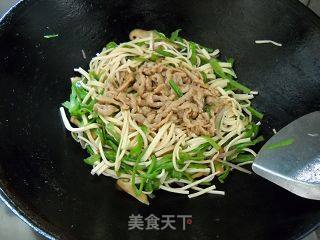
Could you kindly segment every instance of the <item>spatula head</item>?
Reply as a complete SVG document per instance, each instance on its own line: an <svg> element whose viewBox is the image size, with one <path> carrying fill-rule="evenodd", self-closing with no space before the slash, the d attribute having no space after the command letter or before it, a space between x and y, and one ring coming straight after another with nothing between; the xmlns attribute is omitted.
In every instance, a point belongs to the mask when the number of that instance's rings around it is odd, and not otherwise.
<svg viewBox="0 0 320 240"><path fill-rule="evenodd" d="M320 111L317 111L304 116L291 123L282 129L276 134L263 146L254 162L252 166L253 171L259 175L299 196L310 199L320 200ZM274 147L285 140L290 143L289 139L293 140L292 144L280 147Z"/></svg>

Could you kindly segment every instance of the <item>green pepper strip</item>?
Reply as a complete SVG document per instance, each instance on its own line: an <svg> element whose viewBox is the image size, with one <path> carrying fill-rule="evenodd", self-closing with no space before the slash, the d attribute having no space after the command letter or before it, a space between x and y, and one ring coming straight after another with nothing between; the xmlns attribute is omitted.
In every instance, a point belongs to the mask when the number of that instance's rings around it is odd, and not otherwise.
<svg viewBox="0 0 320 240"><path fill-rule="evenodd" d="M137 158L135 164L133 168L131 180L132 184L132 188L134 189L136 195L139 196L137 195L138 191L138 190L135 184L136 172L139 167L139 165L138 165L141 160L142 157L145 151L143 151Z"/></svg>
<svg viewBox="0 0 320 240"><path fill-rule="evenodd" d="M113 42L109 42L106 46L107 51L108 49L112 49L116 47L117 47L117 43L116 43L112 41Z"/></svg>
<svg viewBox="0 0 320 240"><path fill-rule="evenodd" d="M254 156L251 154L239 154L235 159L231 160L230 161L234 163L241 163L245 162L252 161L254 160Z"/></svg>
<svg viewBox="0 0 320 240"><path fill-rule="evenodd" d="M175 44L175 42L165 36L166 35L162 33L155 30L153 31L155 34L155 40L160 40L170 44Z"/></svg>
<svg viewBox="0 0 320 240"><path fill-rule="evenodd" d="M91 101L91 103L89 104L82 104L81 102L88 92L76 83L73 83L71 86L71 91L70 100L63 103L62 105L67 108L71 116L80 116L85 113L88 112L92 112L93 110L93 106L95 102L96 101Z"/></svg>
<svg viewBox="0 0 320 240"><path fill-rule="evenodd" d="M206 83L208 82L208 79L206 73L205 74L202 70L200 73L200 74L205 84Z"/></svg>
<svg viewBox="0 0 320 240"><path fill-rule="evenodd" d="M138 135L137 140L137 142L136 147L135 145L132 149L131 147L130 154L130 155L134 157L134 156L138 156L141 152L143 147L143 140L141 136L142 135Z"/></svg>
<svg viewBox="0 0 320 240"><path fill-rule="evenodd" d="M237 89L238 89L247 94L248 94L252 91L250 89L236 81L230 78L226 78L229 80L229 84Z"/></svg>
<svg viewBox="0 0 320 240"><path fill-rule="evenodd" d="M170 40L173 41L177 41L182 42L182 40L180 36L179 38L179 33L181 30L182 29L178 29L173 32L171 34Z"/></svg>
<svg viewBox="0 0 320 240"><path fill-rule="evenodd" d="M192 42L189 43L191 52L190 61L192 64L192 65L196 65L197 64L196 51L196 44Z"/></svg>
<svg viewBox="0 0 320 240"><path fill-rule="evenodd" d="M109 151L104 151L104 154L106 158L112 162L115 162L116 156L116 151L112 150L107 150Z"/></svg>
<svg viewBox="0 0 320 240"><path fill-rule="evenodd" d="M50 39L55 38L59 36L59 34L53 34L49 35L44 35L45 40L46 39Z"/></svg>
<svg viewBox="0 0 320 240"><path fill-rule="evenodd" d="M210 137L206 136L203 136L204 139L209 143L210 143L210 145L218 151L219 151L221 147Z"/></svg>
<svg viewBox="0 0 320 240"><path fill-rule="evenodd" d="M107 123L105 127L107 132L111 134L109 135L112 135L117 142L120 142L120 135L116 132L114 128L115 128L114 124L112 123Z"/></svg>
<svg viewBox="0 0 320 240"><path fill-rule="evenodd" d="M256 137L259 131L259 126L253 123L250 124L249 123L246 127L246 129L245 133L244 138L250 138L252 139Z"/></svg>
<svg viewBox="0 0 320 240"><path fill-rule="evenodd" d="M262 136L260 136L254 140L250 141L251 142L242 143L235 145L235 147L237 150L241 150L247 147L256 145L258 143L264 141L264 137Z"/></svg>
<svg viewBox="0 0 320 240"><path fill-rule="evenodd" d="M83 160L85 163L92 166L95 162L100 160L100 156L99 154L95 154Z"/></svg>
<svg viewBox="0 0 320 240"><path fill-rule="evenodd" d="M230 170L230 168L231 167L227 166L225 171L218 177L218 180L222 183L224 183L225 180L229 174Z"/></svg>
<svg viewBox="0 0 320 240"><path fill-rule="evenodd" d="M174 169L172 161L172 154L169 154L164 156L159 160L158 160L153 172L149 174L147 173L141 174L142 177L149 179L153 179L164 169L169 171L173 169ZM186 153L180 153L180 159L178 160L177 161L178 164L185 164L183 163L187 160L203 160L204 158L205 157L201 155L191 156L190 154Z"/></svg>
<svg viewBox="0 0 320 240"><path fill-rule="evenodd" d="M203 153L209 146L213 146L208 142L207 142L203 144L202 144L196 148L191 151L192 153L199 154Z"/></svg>
<svg viewBox="0 0 320 240"><path fill-rule="evenodd" d="M110 140L106 140L106 144L111 147L112 150L116 152L118 148L118 147L114 142Z"/></svg>
<svg viewBox="0 0 320 240"><path fill-rule="evenodd" d="M226 79L226 74L224 73L222 68L219 63L216 59L211 59L210 62L210 64L214 72L220 77Z"/></svg>
<svg viewBox="0 0 320 240"><path fill-rule="evenodd" d="M94 71L90 71L89 74L90 79L94 80L99 81L100 78L98 74Z"/></svg>
<svg viewBox="0 0 320 240"><path fill-rule="evenodd" d="M176 84L173 80L169 80L169 82L168 80L169 84L174 91L177 95L178 97L182 97L183 95L182 91L181 90Z"/></svg>
<svg viewBox="0 0 320 240"><path fill-rule="evenodd" d="M147 60L146 58L139 56L138 57L134 57L133 60L141 62L143 62Z"/></svg>
<svg viewBox="0 0 320 240"><path fill-rule="evenodd" d="M88 144L86 147L87 152L91 155L94 155L94 151L92 149Z"/></svg>
<svg viewBox="0 0 320 240"><path fill-rule="evenodd" d="M229 80L229 84L234 87L235 87L240 90L244 92L245 93L250 93L251 91L250 89L245 86L234 80L229 76L228 76L224 73L222 68L219 63L216 59L211 59L210 62L210 64L214 72L219 76L224 79L225 79Z"/></svg>
<svg viewBox="0 0 320 240"><path fill-rule="evenodd" d="M152 53L151 57L149 59L150 61L155 62L159 59L159 56L153 53Z"/></svg>
<svg viewBox="0 0 320 240"><path fill-rule="evenodd" d="M233 58L229 58L227 61L229 64L230 62L233 67L233 65L235 60Z"/></svg>
<svg viewBox="0 0 320 240"><path fill-rule="evenodd" d="M294 143L294 139L293 138L289 138L278 142L270 144L264 147L267 150L271 150L283 147L290 145Z"/></svg>
<svg viewBox="0 0 320 240"><path fill-rule="evenodd" d="M95 131L97 135L98 135L100 139L102 144L106 144L110 146L114 151L117 151L118 146L118 142L111 136L104 130L106 129L96 129Z"/></svg>
<svg viewBox="0 0 320 240"><path fill-rule="evenodd" d="M135 192L138 197L138 190L135 184L135 182L136 172L139 167L139 163L146 150L142 151L143 144L143 140L141 136L142 135L139 135L137 141L137 146L134 147L133 153L137 156L133 170L131 181L132 181L132 187L135 191ZM147 127L143 125L141 127L142 131L147 132ZM141 137L141 138L139 141L139 137Z"/></svg>
<svg viewBox="0 0 320 240"><path fill-rule="evenodd" d="M157 162L157 158L153 155L152 157L151 155L151 163L148 168L147 173L148 174L150 174L153 170L155 167ZM146 179L144 178L142 178L139 188L139 190L137 192L137 196L140 196L141 194L146 181Z"/></svg>
<svg viewBox="0 0 320 240"><path fill-rule="evenodd" d="M162 47L158 47L155 51L160 55L161 55L165 57L174 57L174 54L171 53L164 50L163 49Z"/></svg>
<svg viewBox="0 0 320 240"><path fill-rule="evenodd" d="M140 154L141 154L143 146L143 139L141 135L139 134L137 137L137 145L135 147L131 148L130 152L130 156L135 157L136 157ZM140 127L145 134L147 131L147 127L143 125Z"/></svg>
<svg viewBox="0 0 320 240"><path fill-rule="evenodd" d="M250 106L246 108L252 113L252 115L261 120L262 118L263 120L263 114L259 112Z"/></svg>

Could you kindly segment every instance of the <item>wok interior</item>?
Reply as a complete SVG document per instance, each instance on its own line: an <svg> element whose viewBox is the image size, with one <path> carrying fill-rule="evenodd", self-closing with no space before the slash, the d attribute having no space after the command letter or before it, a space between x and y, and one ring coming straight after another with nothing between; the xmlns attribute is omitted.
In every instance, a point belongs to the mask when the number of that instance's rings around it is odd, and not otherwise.
<svg viewBox="0 0 320 240"><path fill-rule="evenodd" d="M302 8L300 12L292 10L298 8L297 3L290 1L241 1L167 1L121 1L113 2L80 0L75 2L58 2L27 1L20 4L15 11L2 22L0 30L0 50L4 57L0 70L2 77L0 88L5 89L1 106L1 130L0 147L2 154L0 165L1 186L23 213L28 211L28 218L37 220L37 225L58 236L81 239L136 238L144 237L179 239L183 238L260 239L282 239L297 238L317 224L320 217L319 203L299 198L253 175L249 176L234 173L222 187L229 193L224 197L207 196L192 200L160 192L150 206L142 206L114 188L114 181L88 175L88 169L82 162L84 155L63 128L58 110L60 104L69 94L69 79L75 66L87 67L88 59L82 59L81 49L85 50L88 58L94 56L108 40L125 41L130 30L135 28L156 29L168 33L178 28L182 28L186 38L221 50L226 58L232 56L236 59L235 70L243 83L260 92L254 104L267 115L262 132L266 137L270 136L272 127L278 129L298 117L319 109L319 71L320 65L318 60L319 20L312 16L305 18L308 13ZM147 216L152 213L158 216L164 214L191 214L194 222L187 231L161 231L139 232L127 231L129 214L138 214ZM284 43L282 48L253 45L254 40L265 37ZM46 41L42 36L51 32L59 33L59 38Z"/></svg>

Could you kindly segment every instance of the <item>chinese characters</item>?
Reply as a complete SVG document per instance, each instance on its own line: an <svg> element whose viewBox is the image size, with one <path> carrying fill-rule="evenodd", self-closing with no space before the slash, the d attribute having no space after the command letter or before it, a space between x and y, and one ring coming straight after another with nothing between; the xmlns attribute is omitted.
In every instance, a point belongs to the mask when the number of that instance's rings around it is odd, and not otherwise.
<svg viewBox="0 0 320 240"><path fill-rule="evenodd" d="M136 215L132 214L129 216L128 223L128 230L157 230L155 231L162 230L177 230L177 229L185 231L187 227L187 226L192 224L192 215L162 215L159 217L153 214L148 215L150 216L143 217L142 215L138 214Z"/></svg>

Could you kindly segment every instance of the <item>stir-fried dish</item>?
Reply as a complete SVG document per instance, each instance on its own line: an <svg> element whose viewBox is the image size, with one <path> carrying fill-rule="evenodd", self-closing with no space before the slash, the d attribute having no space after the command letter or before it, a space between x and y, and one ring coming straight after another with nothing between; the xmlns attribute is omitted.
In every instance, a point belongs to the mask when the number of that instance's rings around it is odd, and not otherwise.
<svg viewBox="0 0 320 240"><path fill-rule="evenodd" d="M63 121L67 129L72 132L72 136L91 155L83 161L92 167L91 174L108 176L117 179L117 186L142 202L148 204L148 198L154 197L154 191L160 189L179 194L185 194L192 198L206 193L223 195L224 191L215 190L214 180L224 182L231 170L236 170L251 173L241 165L251 164L256 154L251 147L264 139L258 136L259 120L264 116L251 106L251 100L257 92L252 91L235 80L237 76L233 69L233 59L222 61L218 59L219 51L207 48L179 36L179 29L167 37L159 32L136 29L129 34L130 41L118 45L114 42L108 43L104 49L91 60L88 72L81 68L75 69L79 76L71 78L71 99L62 105L68 109L70 116L69 121L62 106L60 110Z"/></svg>

